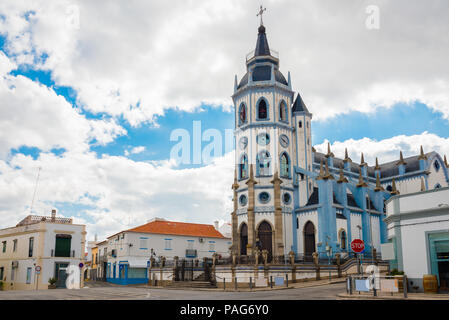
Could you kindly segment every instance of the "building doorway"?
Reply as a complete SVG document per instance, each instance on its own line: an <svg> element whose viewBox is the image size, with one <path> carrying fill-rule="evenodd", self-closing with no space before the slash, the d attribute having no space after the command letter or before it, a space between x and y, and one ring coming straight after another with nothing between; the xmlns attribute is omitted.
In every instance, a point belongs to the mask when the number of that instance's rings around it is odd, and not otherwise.
<svg viewBox="0 0 449 320"><path fill-rule="evenodd" d="M272 246L272 230L271 226L268 222L264 221L259 225L258 230L258 237L260 242L261 250L267 250L268 254L267 260L270 262L272 261L272 251L273 253Z"/></svg>
<svg viewBox="0 0 449 320"><path fill-rule="evenodd" d="M315 229L314 224L310 221L309 221L305 224L304 229L304 258L311 261L312 259L312 254L316 251L315 244Z"/></svg>
<svg viewBox="0 0 449 320"><path fill-rule="evenodd" d="M248 228L246 224L247 223L243 223L241 227L240 234L240 255L247 255L248 234Z"/></svg>
<svg viewBox="0 0 449 320"><path fill-rule="evenodd" d="M433 234L429 235L430 245L430 253L432 273L437 276L439 288L440 292L449 292L449 234L445 233L439 234Z"/></svg>
<svg viewBox="0 0 449 320"><path fill-rule="evenodd" d="M55 263L55 278L57 279L56 286L58 288L66 288L66 281L67 275L66 271L69 264L67 263Z"/></svg>

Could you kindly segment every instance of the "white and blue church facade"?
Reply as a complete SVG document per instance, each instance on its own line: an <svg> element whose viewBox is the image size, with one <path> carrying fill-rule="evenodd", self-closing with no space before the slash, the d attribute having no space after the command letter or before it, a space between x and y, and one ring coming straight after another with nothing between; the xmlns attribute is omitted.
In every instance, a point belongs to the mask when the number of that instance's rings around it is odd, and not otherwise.
<svg viewBox="0 0 449 320"><path fill-rule="evenodd" d="M362 153L360 163L353 162L346 151L344 158L337 158L331 151L329 146L326 154L318 152L312 147L311 128L312 115L307 108L300 94L293 91L290 74L286 78L281 74L278 54L269 48L265 28L261 22L258 32L256 49L246 56L247 73L239 80L235 77L233 100L235 108L235 139L236 143L234 190L232 220L233 254L252 256L257 248L268 250L269 258L285 256L292 250L297 258L310 257L315 251L324 258L331 247L333 253L350 251L350 242L357 238L365 241L365 252L372 252L373 247L380 253L380 244L388 242L385 221L385 201L395 194L404 194L448 186L449 181L447 160L435 152L424 153L421 147L420 155L404 158L401 152L397 161L381 164L376 160L375 166L370 166L364 161Z"/></svg>

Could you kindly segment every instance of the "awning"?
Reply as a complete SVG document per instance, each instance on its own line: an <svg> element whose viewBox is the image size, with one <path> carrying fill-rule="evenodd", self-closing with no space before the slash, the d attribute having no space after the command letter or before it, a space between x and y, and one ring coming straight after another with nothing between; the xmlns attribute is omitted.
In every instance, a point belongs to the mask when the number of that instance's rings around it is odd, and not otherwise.
<svg viewBox="0 0 449 320"><path fill-rule="evenodd" d="M134 268L147 268L149 259L147 258L141 257L143 258L135 257L129 257L128 260L129 267Z"/></svg>

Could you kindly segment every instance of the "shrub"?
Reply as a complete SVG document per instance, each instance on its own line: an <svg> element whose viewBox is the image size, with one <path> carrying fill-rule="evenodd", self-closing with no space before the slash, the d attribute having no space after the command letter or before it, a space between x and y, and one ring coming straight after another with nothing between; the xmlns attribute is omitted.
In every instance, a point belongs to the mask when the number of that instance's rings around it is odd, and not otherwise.
<svg viewBox="0 0 449 320"><path fill-rule="evenodd" d="M54 285L57 281L57 279L53 277L54 278L49 278L48 282L49 282L50 285Z"/></svg>
<svg viewBox="0 0 449 320"><path fill-rule="evenodd" d="M391 276L402 275L404 275L404 271L398 271L398 269L394 268L396 269L390 270L392 271L388 274Z"/></svg>

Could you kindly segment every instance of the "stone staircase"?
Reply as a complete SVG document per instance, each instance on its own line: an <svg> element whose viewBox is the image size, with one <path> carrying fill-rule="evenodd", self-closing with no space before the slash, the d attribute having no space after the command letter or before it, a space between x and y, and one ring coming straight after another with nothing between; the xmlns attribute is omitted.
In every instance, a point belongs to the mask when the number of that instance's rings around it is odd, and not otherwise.
<svg viewBox="0 0 449 320"><path fill-rule="evenodd" d="M207 281L207 278L205 273L201 273L201 274L194 278L194 280L190 281L174 281L170 283L165 286L167 288L179 289L180 288L217 288L216 284L214 284L209 281Z"/></svg>

